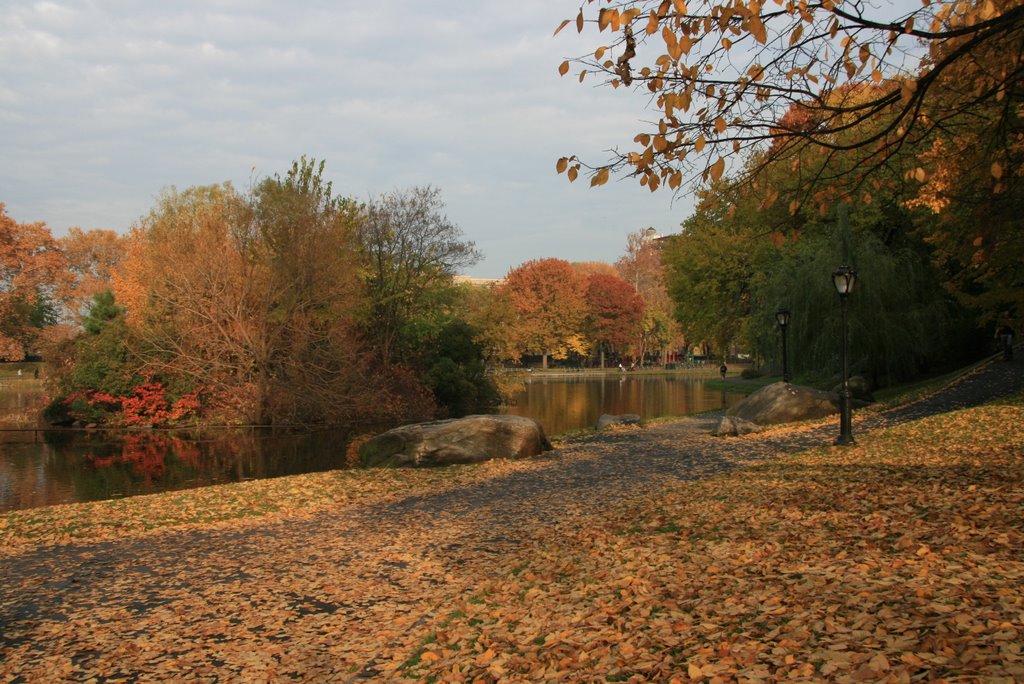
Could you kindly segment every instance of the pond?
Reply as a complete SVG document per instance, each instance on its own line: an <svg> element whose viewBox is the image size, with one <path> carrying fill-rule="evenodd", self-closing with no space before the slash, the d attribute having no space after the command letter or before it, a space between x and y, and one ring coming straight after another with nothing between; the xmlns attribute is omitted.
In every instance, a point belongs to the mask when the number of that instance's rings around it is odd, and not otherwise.
<svg viewBox="0 0 1024 684"><path fill-rule="evenodd" d="M356 432L337 429L301 433L255 429L188 431L100 431L0 428L0 512L56 504L116 498L230 482L298 474L346 467L346 447ZM704 378L681 375L630 374L532 377L505 412L539 419L549 436L594 425L601 413L636 413L645 418L693 413L730 405L743 396L704 388ZM39 409L43 400L40 383L29 380L0 384L0 415L8 419L2 425L24 424L26 416Z"/></svg>
<svg viewBox="0 0 1024 684"><path fill-rule="evenodd" d="M549 436L583 428L593 428L601 414L639 414L642 419L692 414L727 407L741 400L746 395L705 388L705 381L714 377L710 372L651 375L644 373L574 374L559 376L532 376L522 391L513 396L512 405L503 412L535 418L540 421Z"/></svg>

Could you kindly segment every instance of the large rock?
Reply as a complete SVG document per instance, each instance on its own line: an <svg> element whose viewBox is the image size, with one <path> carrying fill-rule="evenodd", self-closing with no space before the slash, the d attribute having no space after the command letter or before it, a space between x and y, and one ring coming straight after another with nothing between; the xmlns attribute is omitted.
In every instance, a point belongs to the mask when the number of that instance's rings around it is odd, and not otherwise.
<svg viewBox="0 0 1024 684"><path fill-rule="evenodd" d="M755 392L728 410L727 414L762 425L791 422L819 418L839 412L838 395L807 387L779 382L767 386Z"/></svg>
<svg viewBox="0 0 1024 684"><path fill-rule="evenodd" d="M617 415L607 414L602 414L599 418L596 424L596 430L601 431L613 425L641 425L641 418L639 414L621 414Z"/></svg>
<svg viewBox="0 0 1024 684"><path fill-rule="evenodd" d="M363 466L436 466L460 463L473 463L498 458L517 459L536 455L552 448L540 424L531 418L505 415L476 415L463 418L402 426L378 435L361 445L359 452Z"/></svg>
<svg viewBox="0 0 1024 684"><path fill-rule="evenodd" d="M870 383L863 376L851 376L848 381L852 399L865 404L874 402L874 398L871 389ZM842 390L842 382L833 387L833 392L837 394Z"/></svg>
<svg viewBox="0 0 1024 684"><path fill-rule="evenodd" d="M738 436L756 433L763 431L764 427L748 420L734 416L727 415L722 417L716 428L712 429L712 436Z"/></svg>

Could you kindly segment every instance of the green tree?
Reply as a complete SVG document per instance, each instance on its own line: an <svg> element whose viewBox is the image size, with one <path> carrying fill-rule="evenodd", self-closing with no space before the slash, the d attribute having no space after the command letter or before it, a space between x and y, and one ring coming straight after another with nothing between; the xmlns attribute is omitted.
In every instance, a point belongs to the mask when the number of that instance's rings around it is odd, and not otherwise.
<svg viewBox="0 0 1024 684"><path fill-rule="evenodd" d="M795 374L826 380L838 372L839 306L830 275L841 262L854 267L859 277L849 304L851 369L879 385L887 385L964 360L973 350L971 316L941 288L939 274L930 264L923 246L912 239L895 239L886 245L881 225L872 221L873 216L854 213L850 254L843 257L835 222L817 227L798 242L785 244L778 250L771 269L753 293L748 334L755 350L763 357L779 359L779 334L774 325L774 311L783 306L791 311L789 331L790 364ZM896 208L888 220L900 220Z"/></svg>
<svg viewBox="0 0 1024 684"><path fill-rule="evenodd" d="M365 327L368 338L372 339L380 360L387 366L416 351L425 335L437 330L444 321L436 317L457 294L452 279L459 269L476 263L481 256L472 243L463 239L461 229L447 218L439 189L427 186L386 194L368 203L358 227L358 240L366 298Z"/></svg>
<svg viewBox="0 0 1024 684"><path fill-rule="evenodd" d="M499 402L500 398L497 387L488 375L482 346L477 342L478 332L468 322L454 319L443 327L432 342L427 360L427 367L424 377L427 386L431 388L439 404L449 415L457 417L493 409Z"/></svg>
<svg viewBox="0 0 1024 684"><path fill-rule="evenodd" d="M780 345L773 312L782 306L793 312L789 331L791 368L806 377L827 379L837 370L838 305L829 275L842 263L855 267L860 275L851 305L851 348L856 370L882 382L901 380L957 360L963 360L973 345L969 313L955 303L942 286L943 273L930 265L931 250L914 229L917 212L905 206L899 186L880 183L876 194L852 200L848 211L852 219L848 238L838 229L834 211L822 216L814 205L803 205L792 215L779 202L765 208L764 197L769 184L777 192L799 192L785 164L775 163L762 172L767 181L760 185L720 182L704 193L697 211L684 225L684 232L667 251L671 287L681 321L690 329L720 346L729 339L738 341L764 359L778 360ZM804 168L810 169L823 158L807 154Z"/></svg>
<svg viewBox="0 0 1024 684"><path fill-rule="evenodd" d="M47 408L45 414L50 421L57 423L68 423L78 418L91 422L104 422L115 419L113 409L102 402L89 402L90 395L97 393L114 397L132 396L135 387L145 382L144 360L137 352L142 342L133 338L132 328L126 324L123 309L116 304L112 293L108 290L96 294L83 319L83 332L54 346L48 358L48 382L53 395L57 397ZM192 388L178 387L182 394Z"/></svg>
<svg viewBox="0 0 1024 684"><path fill-rule="evenodd" d="M744 328L751 311L751 290L757 278L755 251L766 246L754 237L749 223L730 219L726 210L728 204L709 191L695 214L684 222L682 234L674 238L664 252L664 259L668 291L675 304L675 315L689 340L710 345L717 353L724 354L733 343L743 339ZM715 187L726 193L729 189L722 184Z"/></svg>
<svg viewBox="0 0 1024 684"><path fill-rule="evenodd" d="M93 295L91 305L83 318L83 327L86 332L93 335L97 335L106 327L116 320L122 317L123 311L115 302L114 294L111 290L107 289Z"/></svg>

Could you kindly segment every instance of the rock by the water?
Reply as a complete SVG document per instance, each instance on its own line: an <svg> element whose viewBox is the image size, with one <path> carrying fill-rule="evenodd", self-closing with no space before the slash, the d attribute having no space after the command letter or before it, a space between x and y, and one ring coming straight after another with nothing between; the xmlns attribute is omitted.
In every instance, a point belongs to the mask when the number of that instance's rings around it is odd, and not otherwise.
<svg viewBox="0 0 1024 684"><path fill-rule="evenodd" d="M870 384L863 376L851 376L848 381L850 391L852 398L860 402L869 403L874 402L874 398L871 389ZM833 392L838 394L842 388L841 383L834 387Z"/></svg>
<svg viewBox="0 0 1024 684"><path fill-rule="evenodd" d="M601 431L612 425L639 425L641 422L641 417L637 414L623 414L619 415L603 414L599 418L596 424L596 430Z"/></svg>
<svg viewBox="0 0 1024 684"><path fill-rule="evenodd" d="M714 436L737 436L755 433L763 431L764 427L750 421L734 416L727 415L722 417L718 425L711 433Z"/></svg>
<svg viewBox="0 0 1024 684"><path fill-rule="evenodd" d="M824 417L839 412L838 395L790 383L778 382L760 389L729 409L727 415L737 417L761 425L799 421Z"/></svg>
<svg viewBox="0 0 1024 684"><path fill-rule="evenodd" d="M475 463L497 458L518 459L536 455L553 448L540 424L533 419L507 415L474 415L461 418L402 426L378 435L361 445L359 449L361 462L365 466L436 466L460 463Z"/></svg>

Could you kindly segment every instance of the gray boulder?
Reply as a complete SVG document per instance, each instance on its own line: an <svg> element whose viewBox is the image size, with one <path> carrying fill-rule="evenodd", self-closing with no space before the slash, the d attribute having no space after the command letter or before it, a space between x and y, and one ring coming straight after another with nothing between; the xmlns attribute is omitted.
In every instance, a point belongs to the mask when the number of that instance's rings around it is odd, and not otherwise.
<svg viewBox="0 0 1024 684"><path fill-rule="evenodd" d="M641 422L641 417L637 414L624 414L618 415L606 414L602 414L599 418L596 424L596 430L601 431L612 425L639 425Z"/></svg>
<svg viewBox="0 0 1024 684"><path fill-rule="evenodd" d="M875 401L871 390L870 384L863 376L851 376L848 381L852 398L862 403L870 403ZM832 389L837 394L841 391L842 387L841 382Z"/></svg>
<svg viewBox="0 0 1024 684"><path fill-rule="evenodd" d="M799 421L824 417L838 412L838 398L836 394L788 383L779 382L767 386L755 392L728 410L727 415L743 419L761 425Z"/></svg>
<svg viewBox="0 0 1024 684"><path fill-rule="evenodd" d="M722 418L715 429L710 433L714 436L737 436L761 432L765 429L764 427L745 419L727 415Z"/></svg>
<svg viewBox="0 0 1024 684"><path fill-rule="evenodd" d="M460 463L475 463L497 458L518 459L536 455L553 448L540 424L533 419L507 415L474 415L462 418L401 426L376 436L361 445L359 449L361 463L366 466L436 466Z"/></svg>

